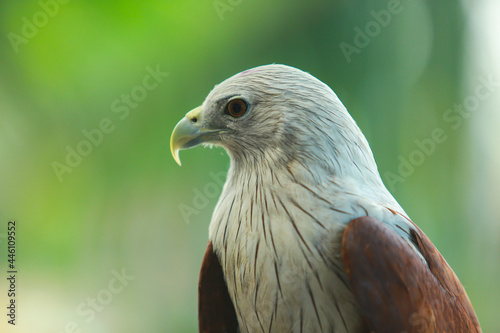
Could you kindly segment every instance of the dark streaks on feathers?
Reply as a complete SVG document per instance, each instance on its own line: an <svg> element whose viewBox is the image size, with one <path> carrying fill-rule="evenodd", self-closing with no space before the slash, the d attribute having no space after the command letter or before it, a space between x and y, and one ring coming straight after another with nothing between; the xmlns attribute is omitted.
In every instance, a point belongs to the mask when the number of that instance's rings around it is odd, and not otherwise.
<svg viewBox="0 0 500 333"><path fill-rule="evenodd" d="M257 280L255 289L254 304L254 311L261 329L262 329L262 332L266 332L265 331L258 313L257 308L257 300L259 287L259 283Z"/></svg>
<svg viewBox="0 0 500 333"><path fill-rule="evenodd" d="M342 283L346 289L346 290L350 290L350 286L348 280L347 282L347 277L343 271L333 260L325 258L323 251L319 248L317 244L316 243L315 248L317 252L320 256L323 262L327 267L332 268L332 271Z"/></svg>
<svg viewBox="0 0 500 333"><path fill-rule="evenodd" d="M324 229L326 230L325 226L317 219L313 216L301 206L292 198L290 198L290 200L292 203L294 205L307 215L320 226Z"/></svg>
<svg viewBox="0 0 500 333"><path fill-rule="evenodd" d="M311 254L312 252L309 246L303 237L295 222L293 218L289 212L286 208L282 201L278 197L278 200L284 210L289 218L289 220L294 228L297 234L300 238L302 242L306 247Z"/></svg>
<svg viewBox="0 0 500 333"><path fill-rule="evenodd" d="M238 225L237 231L235 237L235 239L237 239L239 234L242 223L241 216L241 212L242 208L240 204L240 207L238 213L237 221ZM240 202L243 202L243 192L241 192L240 197ZM251 220L251 217L250 218Z"/></svg>
<svg viewBox="0 0 500 333"><path fill-rule="evenodd" d="M301 186L307 190L316 198L328 204L328 208L337 212L345 214L349 214L349 213L331 206L332 204L331 202L322 197L314 191L307 186L299 182L296 182L297 184Z"/></svg>
<svg viewBox="0 0 500 333"><path fill-rule="evenodd" d="M297 163L301 165L304 169L305 171L306 169L314 180L315 176L310 170L310 168L307 168L300 160L296 160Z"/></svg>
<svg viewBox="0 0 500 333"><path fill-rule="evenodd" d="M275 260L274 265L275 271L277 283L279 292L280 292L282 298L284 299L284 298L279 277L279 274L277 264Z"/></svg>
<svg viewBox="0 0 500 333"><path fill-rule="evenodd" d="M269 232L271 240L272 248L273 246L273 252L274 250L276 260L279 260L279 256L276 248L273 234L272 229L272 225L270 222L269 227Z"/></svg>
<svg viewBox="0 0 500 333"><path fill-rule="evenodd" d="M257 281L257 266L258 254L260 242L260 239L257 240L257 241L255 253L254 264L254 280Z"/></svg>
<svg viewBox="0 0 500 333"><path fill-rule="evenodd" d="M316 304L314 296L310 287L309 283L306 280L306 286L315 311L316 317L318 321L321 330L323 333L323 329L321 321Z"/></svg>
<svg viewBox="0 0 500 333"><path fill-rule="evenodd" d="M229 219L232 211L233 205L235 201L235 197L233 197L233 200L230 207L228 214L227 213L226 223L223 236L224 250L224 262L225 270L227 270L227 240L226 238L227 228L229 224Z"/></svg>
<svg viewBox="0 0 500 333"><path fill-rule="evenodd" d="M365 216L369 216L369 214L366 208L361 205L358 205L359 208L363 210Z"/></svg>
<svg viewBox="0 0 500 333"><path fill-rule="evenodd" d="M303 249L302 246L299 245L299 249L300 249L309 267L316 278L321 289L322 291L323 289L323 287L317 271L318 270L315 270Z"/></svg>
<svg viewBox="0 0 500 333"><path fill-rule="evenodd" d="M304 332L303 331L303 307L301 307L300 312L300 333Z"/></svg>
<svg viewBox="0 0 500 333"><path fill-rule="evenodd" d="M252 231L253 227L253 217L254 201L254 197L252 194L250 197L250 228Z"/></svg>
<svg viewBox="0 0 500 333"><path fill-rule="evenodd" d="M396 227L405 233L409 235L411 234L406 230L401 227L402 226L396 225L395 225ZM416 245L417 245L416 242L412 242Z"/></svg>

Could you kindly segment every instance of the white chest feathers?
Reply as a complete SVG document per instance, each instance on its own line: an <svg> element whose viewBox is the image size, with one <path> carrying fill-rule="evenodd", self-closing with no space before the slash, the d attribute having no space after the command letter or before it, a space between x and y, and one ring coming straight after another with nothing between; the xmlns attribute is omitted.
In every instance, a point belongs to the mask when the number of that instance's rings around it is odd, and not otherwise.
<svg viewBox="0 0 500 333"><path fill-rule="evenodd" d="M341 257L341 237L346 226L352 219L367 215L407 228L406 220L395 221L392 213L380 204L368 198L365 190L339 183L335 180L314 187L306 185L295 177L286 181L278 179L270 172L269 180L263 181L253 178L242 180L228 179L212 218L209 237L219 258L225 276L229 294L233 302L241 332L360 332L364 327L356 302L351 292Z"/></svg>

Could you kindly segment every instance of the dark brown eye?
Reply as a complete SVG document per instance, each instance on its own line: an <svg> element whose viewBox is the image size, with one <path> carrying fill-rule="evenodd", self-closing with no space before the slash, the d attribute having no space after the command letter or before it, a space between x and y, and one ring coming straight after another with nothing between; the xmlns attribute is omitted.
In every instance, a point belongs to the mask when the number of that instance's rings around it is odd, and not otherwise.
<svg viewBox="0 0 500 333"><path fill-rule="evenodd" d="M233 117L237 118L242 116L246 113L247 109L247 104L244 100L240 99L234 99L229 102L226 107L226 114L228 114Z"/></svg>

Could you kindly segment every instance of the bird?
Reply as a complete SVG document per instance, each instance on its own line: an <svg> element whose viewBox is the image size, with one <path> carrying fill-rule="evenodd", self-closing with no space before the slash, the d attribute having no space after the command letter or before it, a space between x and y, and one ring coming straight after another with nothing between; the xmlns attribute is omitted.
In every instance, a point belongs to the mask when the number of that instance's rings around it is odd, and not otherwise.
<svg viewBox="0 0 500 333"><path fill-rule="evenodd" d="M223 147L231 160L227 176L208 228L208 244L201 266L198 288L198 332L447 332L481 332L480 324L464 288L452 269L423 231L413 222L384 185L368 142L358 126L338 97L330 87L312 75L294 67L278 64L270 64L249 69L234 75L214 87L201 105L187 113L176 125L171 136L171 151L176 162L180 165L179 151L200 145Z"/></svg>

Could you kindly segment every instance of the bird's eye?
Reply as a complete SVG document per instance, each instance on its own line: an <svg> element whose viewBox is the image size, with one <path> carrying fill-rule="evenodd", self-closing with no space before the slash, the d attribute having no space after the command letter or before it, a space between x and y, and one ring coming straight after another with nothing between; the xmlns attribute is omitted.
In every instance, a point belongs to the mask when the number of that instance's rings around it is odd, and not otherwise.
<svg viewBox="0 0 500 333"><path fill-rule="evenodd" d="M242 116L246 113L248 106L247 104L244 100L240 99L234 99L229 102L226 107L225 113L235 118L238 118Z"/></svg>

